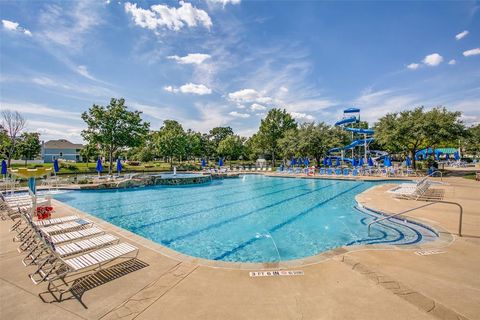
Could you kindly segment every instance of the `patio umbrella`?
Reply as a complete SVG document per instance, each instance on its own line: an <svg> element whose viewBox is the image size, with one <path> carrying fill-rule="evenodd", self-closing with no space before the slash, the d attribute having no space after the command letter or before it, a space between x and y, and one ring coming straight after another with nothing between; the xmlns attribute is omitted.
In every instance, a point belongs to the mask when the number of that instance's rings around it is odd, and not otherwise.
<svg viewBox="0 0 480 320"><path fill-rule="evenodd" d="M332 159L331 158L327 158L327 165L331 167L332 165Z"/></svg>
<svg viewBox="0 0 480 320"><path fill-rule="evenodd" d="M223 158L219 158L218 166L219 165L221 168L223 165Z"/></svg>
<svg viewBox="0 0 480 320"><path fill-rule="evenodd" d="M337 160L335 162L337 163L334 165L339 166L340 166L340 162L338 158L334 159Z"/></svg>
<svg viewBox="0 0 480 320"><path fill-rule="evenodd" d="M356 158L353 158L352 161L352 166L354 167L358 166L358 163Z"/></svg>
<svg viewBox="0 0 480 320"><path fill-rule="evenodd" d="M96 172L97 170L99 177L103 169L102 162L100 158L97 161L96 170Z"/></svg>
<svg viewBox="0 0 480 320"><path fill-rule="evenodd" d="M307 157L304 162L307 167L308 165L309 167L310 161Z"/></svg>
<svg viewBox="0 0 480 320"><path fill-rule="evenodd" d="M447 162L449 159L449 154L447 152L446 157Z"/></svg>
<svg viewBox="0 0 480 320"><path fill-rule="evenodd" d="M1 174L5 176L7 173L7 164L5 160L2 160L1 167Z"/></svg>
<svg viewBox="0 0 480 320"><path fill-rule="evenodd" d="M123 169L122 164L120 158L118 158L117 161L117 166L116 164L117 168L117 171L120 173L122 170Z"/></svg>
<svg viewBox="0 0 480 320"><path fill-rule="evenodd" d="M411 160L409 156L407 156L406 159L406 166L409 167L411 166Z"/></svg>
<svg viewBox="0 0 480 320"><path fill-rule="evenodd" d="M459 159L460 161L460 156L458 152L455 152L454 155L454 159L458 161Z"/></svg>
<svg viewBox="0 0 480 320"><path fill-rule="evenodd" d="M301 166L303 165L303 160L300 156L300 158L298 158L298 165Z"/></svg>
<svg viewBox="0 0 480 320"><path fill-rule="evenodd" d="M206 167L206 163L205 159L202 159L201 161L201 165L202 167Z"/></svg>
<svg viewBox="0 0 480 320"><path fill-rule="evenodd" d="M384 162L384 166L389 167L392 165L391 162L390 158L387 156L386 158L385 156Z"/></svg>
<svg viewBox="0 0 480 320"><path fill-rule="evenodd" d="M54 163L53 165L55 176L58 171L59 173L59 166L58 159L56 159L55 158Z"/></svg>
<svg viewBox="0 0 480 320"><path fill-rule="evenodd" d="M360 157L359 164L357 165L362 166L364 165L364 158L362 157L361 159Z"/></svg>
<svg viewBox="0 0 480 320"><path fill-rule="evenodd" d="M323 165L326 166L327 166L328 162L327 158L325 156L323 159Z"/></svg>
<svg viewBox="0 0 480 320"><path fill-rule="evenodd" d="M35 195L36 193L36 185L35 178L32 177L28 179L28 187L32 194Z"/></svg>
<svg viewBox="0 0 480 320"><path fill-rule="evenodd" d="M373 167L374 165L373 161L371 157L369 157L367 161L368 162L368 166Z"/></svg>

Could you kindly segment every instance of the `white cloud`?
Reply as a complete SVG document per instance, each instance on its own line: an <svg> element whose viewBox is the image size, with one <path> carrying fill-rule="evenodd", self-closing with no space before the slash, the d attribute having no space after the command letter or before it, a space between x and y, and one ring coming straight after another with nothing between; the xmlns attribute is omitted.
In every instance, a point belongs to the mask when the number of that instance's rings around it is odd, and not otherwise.
<svg viewBox="0 0 480 320"><path fill-rule="evenodd" d="M126 12L131 14L135 24L138 26L152 30L156 30L159 28L166 28L171 30L178 31L186 25L189 27L194 27L201 25L208 29L213 25L211 19L206 11L194 7L189 3L180 0L180 8L171 7L161 4L153 5L148 9L138 8L136 3L126 2L124 8Z"/></svg>
<svg viewBox="0 0 480 320"><path fill-rule="evenodd" d="M470 56L479 55L480 53L480 48L476 48L474 49L468 50L463 52L463 54L465 57Z"/></svg>
<svg viewBox="0 0 480 320"><path fill-rule="evenodd" d="M450 65L455 65L456 64L456 60L455 59L451 59L448 63Z"/></svg>
<svg viewBox="0 0 480 320"><path fill-rule="evenodd" d="M190 93L200 95L204 95L211 94L212 90L206 86L202 84L198 84L188 83L183 85L178 88L176 88L172 86L165 86L164 89L165 91L173 93Z"/></svg>
<svg viewBox="0 0 480 320"><path fill-rule="evenodd" d="M7 20L2 20L2 24L4 28L10 31L13 31L22 33L28 36L32 36L32 34L29 30L24 28L19 25L19 23Z"/></svg>
<svg viewBox="0 0 480 320"><path fill-rule="evenodd" d="M251 116L248 114L244 113L240 113L236 111L233 111L228 114L234 117L241 118L248 118Z"/></svg>
<svg viewBox="0 0 480 320"><path fill-rule="evenodd" d="M210 3L217 4L222 4L224 8L227 4L237 5L236 4L241 4L241 0L206 0Z"/></svg>
<svg viewBox="0 0 480 320"><path fill-rule="evenodd" d="M98 80L90 74L86 66L82 65L79 65L76 70L78 74L79 74L91 80Z"/></svg>
<svg viewBox="0 0 480 320"><path fill-rule="evenodd" d="M1 109L17 110L25 114L30 114L40 116L50 117L57 118L73 120L81 120L80 116L80 112L72 112L40 104L25 102L2 102Z"/></svg>
<svg viewBox="0 0 480 320"><path fill-rule="evenodd" d="M248 89L244 89L234 92L228 94L228 99L235 102L239 103L248 102L269 103L273 102L273 98L265 96L261 93L254 89Z"/></svg>
<svg viewBox="0 0 480 320"><path fill-rule="evenodd" d="M257 103L253 103L250 108L253 111L261 111L266 110L266 107Z"/></svg>
<svg viewBox="0 0 480 320"><path fill-rule="evenodd" d="M420 66L420 64L416 63L412 63L408 65L407 64L407 68L413 70L418 69Z"/></svg>
<svg viewBox="0 0 480 320"><path fill-rule="evenodd" d="M437 66L444 60L442 56L441 55L437 53L433 53L424 57L423 63L429 66Z"/></svg>
<svg viewBox="0 0 480 320"><path fill-rule="evenodd" d="M296 119L299 120L309 121L313 121L315 118L311 115L305 113L297 112L290 112L291 116Z"/></svg>
<svg viewBox="0 0 480 320"><path fill-rule="evenodd" d="M181 57L177 55L172 56L168 56L167 59L175 60L176 61L180 64L198 64L196 65L202 64L205 60L210 58L211 56L208 54L195 53L191 53L186 56L182 57Z"/></svg>
<svg viewBox="0 0 480 320"><path fill-rule="evenodd" d="M461 32L455 36L456 40L460 40L467 36L469 33L469 31L465 30Z"/></svg>
<svg viewBox="0 0 480 320"><path fill-rule="evenodd" d="M281 92L286 93L290 90L287 88L288 87L283 86L282 85L279 89Z"/></svg>

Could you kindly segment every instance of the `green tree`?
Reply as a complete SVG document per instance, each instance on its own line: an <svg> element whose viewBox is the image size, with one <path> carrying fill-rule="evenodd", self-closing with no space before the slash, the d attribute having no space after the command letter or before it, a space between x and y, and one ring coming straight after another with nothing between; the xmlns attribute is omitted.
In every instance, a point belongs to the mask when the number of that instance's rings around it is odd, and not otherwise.
<svg viewBox="0 0 480 320"><path fill-rule="evenodd" d="M412 110L408 110L397 113L391 113L386 115L379 119L375 126L375 138L378 142L386 151L394 153L403 152L408 153L412 159L414 168L416 167L416 163L414 155L417 151L426 147L425 128L426 119L423 107L419 107Z"/></svg>
<svg viewBox="0 0 480 320"><path fill-rule="evenodd" d="M149 123L142 120L140 111L129 111L125 105L125 101L123 98L119 99L112 98L109 105L105 107L94 104L88 111L82 114L82 119L87 123L87 129L82 131L83 138L91 144L99 144L101 149L105 151L108 156L109 162L109 174L112 174L114 155L123 148L140 146L149 130Z"/></svg>
<svg viewBox="0 0 480 320"><path fill-rule="evenodd" d="M90 143L85 145L84 145L82 149L80 150L80 154L82 158L83 162L85 162L87 165L87 169L90 161L91 160L92 160L96 157L97 157L99 153L96 145Z"/></svg>
<svg viewBox="0 0 480 320"><path fill-rule="evenodd" d="M173 167L173 161L174 157L181 158L185 153L187 142L186 135L181 124L174 120L165 120L163 125L159 131L154 134L154 144L160 155L168 158L171 167Z"/></svg>
<svg viewBox="0 0 480 320"><path fill-rule="evenodd" d="M26 121L20 113L16 111L7 110L3 110L1 113L1 121L0 123L2 127L4 132L8 138L8 140L3 149L5 149L5 154L7 158L7 164L10 168L11 160L15 155L18 142L21 132L24 128L26 124Z"/></svg>
<svg viewBox="0 0 480 320"><path fill-rule="evenodd" d="M288 130L293 129L297 127L296 123L292 116L284 110L274 108L270 110L265 118L261 120L261 122L257 137L259 145L263 150L271 155L272 165L275 167L276 156L279 151L279 145L278 147L279 140L283 138L285 134Z"/></svg>
<svg viewBox="0 0 480 320"><path fill-rule="evenodd" d="M460 119L461 115L461 112L448 111L445 107L440 108L435 108L425 113L424 118L423 134L427 145L433 149L433 151L441 145L452 145L450 144L458 145L460 140L466 133L465 127Z"/></svg>
<svg viewBox="0 0 480 320"><path fill-rule="evenodd" d="M25 165L27 165L27 161L33 159L40 154L41 149L40 138L39 133L33 133L24 132L19 137L16 150L17 150L17 154L25 160Z"/></svg>
<svg viewBox="0 0 480 320"><path fill-rule="evenodd" d="M244 139L237 135L229 135L221 141L220 141L219 145L217 149L217 154L225 157L230 160L236 160L243 155L243 147Z"/></svg>
<svg viewBox="0 0 480 320"><path fill-rule="evenodd" d="M187 159L198 157L202 157L205 153L202 142L202 134L198 132L196 132L190 129L188 129L186 133L186 139L185 154Z"/></svg>
<svg viewBox="0 0 480 320"><path fill-rule="evenodd" d="M264 154L265 153L263 149L261 148L258 136L258 134L254 134L244 142L244 155L246 159L251 160L256 160L259 156Z"/></svg>
<svg viewBox="0 0 480 320"><path fill-rule="evenodd" d="M217 156L216 152L218 149L219 143L223 140L228 136L233 135L234 133L231 127L215 127L209 131L210 148L210 152L209 156Z"/></svg>
<svg viewBox="0 0 480 320"><path fill-rule="evenodd" d="M10 140L7 134L7 132L0 123L0 158L5 159L3 158L7 158L7 156L9 148Z"/></svg>
<svg viewBox="0 0 480 320"><path fill-rule="evenodd" d="M471 127L467 129L467 134L465 135L465 139L463 139L463 146L466 152L476 156L480 155L480 124Z"/></svg>

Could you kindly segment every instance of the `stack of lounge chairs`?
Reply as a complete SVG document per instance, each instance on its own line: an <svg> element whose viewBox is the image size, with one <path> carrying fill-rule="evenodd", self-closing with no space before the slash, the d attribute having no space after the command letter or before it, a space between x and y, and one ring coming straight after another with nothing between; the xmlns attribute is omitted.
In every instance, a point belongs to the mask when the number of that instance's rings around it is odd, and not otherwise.
<svg viewBox="0 0 480 320"><path fill-rule="evenodd" d="M387 192L392 194L396 198L404 199L423 200L433 200L441 198L441 194L433 192L430 188L433 183L426 177L419 180L414 183L403 183L398 186L387 191Z"/></svg>
<svg viewBox="0 0 480 320"><path fill-rule="evenodd" d="M82 287L88 281L89 275L93 275L104 269L108 265L109 270L124 268L128 267L128 264L111 264L122 257L133 261L138 256L138 248L128 243L121 243L119 238L107 233L88 219L73 215L41 220L35 220L31 218L31 205L32 201L25 197L18 196L13 198L0 198L0 213L3 219L11 219L14 223L10 230L14 235L14 240L20 243L17 250L24 255L22 262L25 266L34 267L28 275L34 284L47 283L49 291L57 301L62 301L64 294L68 292L74 293ZM71 276L76 281L67 281Z"/></svg>

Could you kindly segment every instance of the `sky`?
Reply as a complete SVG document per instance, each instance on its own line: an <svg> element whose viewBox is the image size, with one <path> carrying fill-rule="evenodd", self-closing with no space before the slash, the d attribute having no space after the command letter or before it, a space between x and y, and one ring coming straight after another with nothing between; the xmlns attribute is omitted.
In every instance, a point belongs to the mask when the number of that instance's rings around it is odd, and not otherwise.
<svg viewBox="0 0 480 320"><path fill-rule="evenodd" d="M0 7L0 108L20 111L27 120L27 130L40 132L42 140L65 138L73 142L82 142L81 131L85 127L80 115L94 104L107 105L112 97L125 99L129 108L142 111L142 117L151 123L151 129L158 130L166 119L178 120L185 128L205 132L216 126L231 126L239 135L248 136L254 133L268 110L274 107L284 108L300 122L321 121L332 124L342 117L342 109L354 106L361 109L361 118L372 123L385 114L421 106L428 108L439 106L462 112L462 120L468 125L480 123L480 1L389 1L361 2L208 0L186 1L1 1Z"/></svg>

